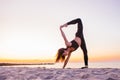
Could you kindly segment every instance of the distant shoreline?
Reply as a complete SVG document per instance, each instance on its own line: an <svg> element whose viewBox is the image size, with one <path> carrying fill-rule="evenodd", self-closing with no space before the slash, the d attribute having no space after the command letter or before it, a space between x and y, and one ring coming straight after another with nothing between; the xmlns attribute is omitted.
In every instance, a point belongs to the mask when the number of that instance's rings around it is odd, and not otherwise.
<svg viewBox="0 0 120 80"><path fill-rule="evenodd" d="M0 63L0 66L8 66L21 65L54 65L54 63Z"/></svg>

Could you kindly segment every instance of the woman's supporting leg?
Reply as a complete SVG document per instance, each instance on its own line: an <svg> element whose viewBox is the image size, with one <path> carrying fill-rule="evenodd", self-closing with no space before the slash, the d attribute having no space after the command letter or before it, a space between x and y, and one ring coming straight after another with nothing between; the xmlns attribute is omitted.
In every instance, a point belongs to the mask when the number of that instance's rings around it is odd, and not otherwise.
<svg viewBox="0 0 120 80"><path fill-rule="evenodd" d="M84 56L84 60L85 66L88 66L88 57L86 45L83 37L81 44L81 49L83 50Z"/></svg>

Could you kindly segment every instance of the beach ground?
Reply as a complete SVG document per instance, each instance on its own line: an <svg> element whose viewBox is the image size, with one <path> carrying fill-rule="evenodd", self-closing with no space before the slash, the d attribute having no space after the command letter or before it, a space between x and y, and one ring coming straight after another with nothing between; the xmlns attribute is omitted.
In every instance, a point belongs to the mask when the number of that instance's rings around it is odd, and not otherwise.
<svg viewBox="0 0 120 80"><path fill-rule="evenodd" d="M58 68L49 68L33 67L0 67L0 80L120 80L120 69L118 68L89 68L85 69L75 68L68 68L64 69Z"/></svg>

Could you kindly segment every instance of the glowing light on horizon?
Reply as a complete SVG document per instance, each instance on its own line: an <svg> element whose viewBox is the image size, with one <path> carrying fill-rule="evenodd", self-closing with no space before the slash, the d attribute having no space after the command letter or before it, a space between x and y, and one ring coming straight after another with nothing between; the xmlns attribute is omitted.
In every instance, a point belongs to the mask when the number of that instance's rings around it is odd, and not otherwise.
<svg viewBox="0 0 120 80"><path fill-rule="evenodd" d="M101 0L96 1L92 0L93 1L79 0L70 1L60 0L53 0L49 1L45 0L41 1L42 0L21 0L19 1L10 0L0 1L0 59L50 59L54 59L58 48L62 47L66 47L60 33L59 28L60 25L66 23L66 22L79 17L82 19L84 27L84 31L85 39L87 44L88 52L89 57L95 59L96 61L98 57L99 59L104 60L109 59L111 60L117 58L116 60L120 60L120 29L120 25L119 20L120 22L120 15L119 17L120 12L119 3L120 1L114 0L107 1ZM73 25L68 28L64 29L66 35L70 42L74 37L75 32L77 27L77 25ZM79 49L72 54L72 58L74 61L83 59L83 54L81 50Z"/></svg>

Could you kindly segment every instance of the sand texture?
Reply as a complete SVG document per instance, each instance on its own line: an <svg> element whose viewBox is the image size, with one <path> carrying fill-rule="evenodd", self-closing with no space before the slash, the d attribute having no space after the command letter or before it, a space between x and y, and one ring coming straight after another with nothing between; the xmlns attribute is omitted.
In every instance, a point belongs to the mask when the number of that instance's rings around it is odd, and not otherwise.
<svg viewBox="0 0 120 80"><path fill-rule="evenodd" d="M0 80L120 80L120 69L118 68L90 68L86 69L72 68L65 69L55 68L47 68L33 67L35 68L31 67L0 67Z"/></svg>

